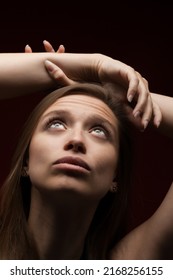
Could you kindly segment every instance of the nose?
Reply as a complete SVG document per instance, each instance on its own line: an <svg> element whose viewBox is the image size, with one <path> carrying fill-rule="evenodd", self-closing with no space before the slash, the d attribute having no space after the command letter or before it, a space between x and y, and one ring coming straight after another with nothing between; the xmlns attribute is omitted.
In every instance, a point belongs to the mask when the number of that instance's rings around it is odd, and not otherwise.
<svg viewBox="0 0 173 280"><path fill-rule="evenodd" d="M86 152L86 146L84 142L84 139L82 135L82 132L77 132L76 134L76 132L72 134L69 137L69 138L65 144L64 149L67 150L65 151L70 150L77 153L81 153L85 154Z"/></svg>

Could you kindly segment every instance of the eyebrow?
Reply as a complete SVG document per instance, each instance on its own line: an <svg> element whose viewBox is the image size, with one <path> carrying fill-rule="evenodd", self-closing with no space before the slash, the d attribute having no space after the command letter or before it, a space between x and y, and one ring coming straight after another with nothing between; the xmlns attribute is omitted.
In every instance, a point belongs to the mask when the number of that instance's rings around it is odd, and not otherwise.
<svg viewBox="0 0 173 280"><path fill-rule="evenodd" d="M63 116L68 115L72 117L72 114L69 112L65 110L54 110L52 111L51 111L44 115L42 115L41 120L42 121L43 121L47 118L51 116L54 116L65 115Z"/></svg>
<svg viewBox="0 0 173 280"><path fill-rule="evenodd" d="M43 119L50 115L56 115L60 114L71 113L65 110L54 110L52 111L51 111L46 114L42 115L42 117Z"/></svg>
<svg viewBox="0 0 173 280"><path fill-rule="evenodd" d="M118 119L117 122L117 124L115 127L110 121L109 121L103 117L97 114L93 114L95 115L90 115L87 119L88 122L101 122L103 124L107 125L111 130L113 132L116 134L118 133L118 126L117 128L118 123ZM59 115L63 116L67 116L71 118L72 120L72 116L71 112L64 110L63 110L59 109L61 110L54 110L49 112L41 117L41 121L43 121L48 118L52 116L59 116Z"/></svg>

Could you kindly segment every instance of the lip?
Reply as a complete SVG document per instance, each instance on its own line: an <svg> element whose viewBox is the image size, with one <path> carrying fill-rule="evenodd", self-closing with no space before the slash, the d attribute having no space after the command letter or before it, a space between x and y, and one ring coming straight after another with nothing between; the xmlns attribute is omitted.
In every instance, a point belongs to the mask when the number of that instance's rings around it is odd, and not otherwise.
<svg viewBox="0 0 173 280"><path fill-rule="evenodd" d="M82 159L78 157L74 157L68 156L69 157L64 157L59 159L52 164L54 165L58 165L63 167L64 168L77 169L75 170L80 169L78 170L83 169L84 169L88 171L91 171L91 169L89 165Z"/></svg>

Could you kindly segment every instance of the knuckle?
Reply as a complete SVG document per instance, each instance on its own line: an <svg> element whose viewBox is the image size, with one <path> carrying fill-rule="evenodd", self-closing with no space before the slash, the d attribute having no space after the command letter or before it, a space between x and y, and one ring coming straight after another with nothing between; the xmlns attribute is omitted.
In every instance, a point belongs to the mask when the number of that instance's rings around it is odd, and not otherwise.
<svg viewBox="0 0 173 280"><path fill-rule="evenodd" d="M64 77L64 75L62 71L60 70L55 70L53 74L53 75L56 80L63 79Z"/></svg>

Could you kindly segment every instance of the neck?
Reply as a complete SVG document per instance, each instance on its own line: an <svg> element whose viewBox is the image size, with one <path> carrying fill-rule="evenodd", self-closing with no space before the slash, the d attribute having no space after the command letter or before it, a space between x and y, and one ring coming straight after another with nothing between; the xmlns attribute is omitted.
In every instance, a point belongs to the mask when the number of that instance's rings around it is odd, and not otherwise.
<svg viewBox="0 0 173 280"><path fill-rule="evenodd" d="M85 240L87 233L96 209L97 203L92 203L83 198L71 195L59 193L57 197L53 196L53 198L51 198L46 195L41 195L35 188L32 193L31 204L30 212L28 222L29 228L33 239L36 245L40 259L80 259L84 248Z"/></svg>

